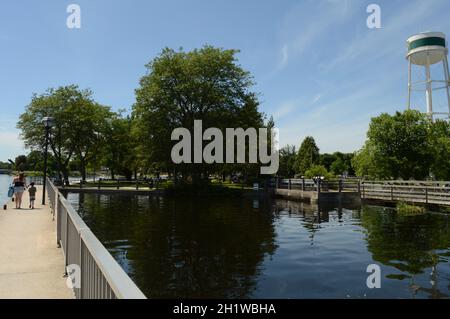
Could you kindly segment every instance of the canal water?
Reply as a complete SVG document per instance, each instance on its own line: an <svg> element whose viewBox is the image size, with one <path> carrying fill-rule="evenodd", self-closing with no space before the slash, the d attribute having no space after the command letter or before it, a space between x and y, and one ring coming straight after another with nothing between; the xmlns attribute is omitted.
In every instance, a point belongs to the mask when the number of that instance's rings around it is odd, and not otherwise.
<svg viewBox="0 0 450 319"><path fill-rule="evenodd" d="M450 294L450 231L448 215L431 213L413 217L399 216L393 209L370 206L341 208L316 206L296 202L251 198L213 197L209 198L125 196L121 195L69 194L68 199L118 262L149 298L448 298ZM367 282L369 265L378 265L380 269L380 289L368 289Z"/></svg>

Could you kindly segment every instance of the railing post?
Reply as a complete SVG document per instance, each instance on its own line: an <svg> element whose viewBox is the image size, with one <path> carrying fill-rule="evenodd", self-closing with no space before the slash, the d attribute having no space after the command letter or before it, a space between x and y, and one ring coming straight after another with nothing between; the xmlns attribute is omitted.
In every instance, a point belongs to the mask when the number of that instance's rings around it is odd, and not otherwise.
<svg viewBox="0 0 450 319"><path fill-rule="evenodd" d="M99 178L97 188L100 190L101 187L100 180Z"/></svg>
<svg viewBox="0 0 450 319"><path fill-rule="evenodd" d="M136 180L136 190L140 189L139 188L139 182L140 181Z"/></svg>
<svg viewBox="0 0 450 319"><path fill-rule="evenodd" d="M425 196L427 206L428 204L428 200L429 202L428 195L428 187L425 187Z"/></svg>
<svg viewBox="0 0 450 319"><path fill-rule="evenodd" d="M292 188L292 184L291 179L289 179L288 184L288 189L291 190Z"/></svg>
<svg viewBox="0 0 450 319"><path fill-rule="evenodd" d="M361 183L362 182L358 181L357 188L358 193L361 194Z"/></svg>
<svg viewBox="0 0 450 319"><path fill-rule="evenodd" d="M64 272L64 276L66 276L68 275L67 271L68 261L68 250L69 244L68 242L69 238L68 234L69 230L69 215L66 209L63 206L65 213L65 219L66 223L65 228L65 240L64 255L65 259Z"/></svg>
<svg viewBox="0 0 450 319"><path fill-rule="evenodd" d="M305 191L306 190L305 179L306 178L302 177L302 191Z"/></svg>
<svg viewBox="0 0 450 319"><path fill-rule="evenodd" d="M80 251L79 258L80 263L79 266L80 273L79 276L80 276L79 279L80 286L79 287L79 299L83 299L83 244L81 232L80 230L79 235L79 253Z"/></svg>
<svg viewBox="0 0 450 319"><path fill-rule="evenodd" d="M339 193L343 192L342 191L343 186L342 183L343 185L342 180L339 180L339 186L338 184Z"/></svg>
<svg viewBox="0 0 450 319"><path fill-rule="evenodd" d="M117 179L117 190L121 189L120 188L120 181L121 180Z"/></svg>
<svg viewBox="0 0 450 319"><path fill-rule="evenodd" d="M83 186L82 187L83 182L84 181L80 180L79 186L81 190Z"/></svg>
<svg viewBox="0 0 450 319"><path fill-rule="evenodd" d="M317 179L317 193L320 194L321 192L321 179L319 179L321 178Z"/></svg>
<svg viewBox="0 0 450 319"><path fill-rule="evenodd" d="M395 187L391 186L391 201L394 201L394 188Z"/></svg>
<svg viewBox="0 0 450 319"><path fill-rule="evenodd" d="M58 248L61 248L60 239L61 241L61 220L59 212L59 205L60 207L59 200L59 195L60 197L59 190L55 197L55 203L54 212L56 215L56 221L57 245Z"/></svg>

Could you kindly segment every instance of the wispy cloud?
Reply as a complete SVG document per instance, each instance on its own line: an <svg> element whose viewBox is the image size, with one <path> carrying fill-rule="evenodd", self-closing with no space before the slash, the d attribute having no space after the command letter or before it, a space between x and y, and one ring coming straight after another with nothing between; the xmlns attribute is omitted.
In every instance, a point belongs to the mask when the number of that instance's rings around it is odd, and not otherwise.
<svg viewBox="0 0 450 319"><path fill-rule="evenodd" d="M282 69L288 64L289 58L289 48L287 44L285 44L281 49L280 56L280 60L277 69Z"/></svg>
<svg viewBox="0 0 450 319"><path fill-rule="evenodd" d="M429 1L417 0L402 3L398 10L393 11L389 11L382 6L382 29L378 30L371 30L367 29L352 37L350 33L343 38L344 42L342 48L334 58L330 60L326 60L319 65L319 69L326 72L339 67L347 67L360 68L363 63L366 64L370 61L374 61L389 56L394 56L402 53L401 50L405 50L406 37L414 33L427 30L416 30L421 22L429 18L441 10L444 5L448 5L448 1L442 0ZM349 39L349 41L344 40Z"/></svg>
<svg viewBox="0 0 450 319"><path fill-rule="evenodd" d="M289 144L299 145L302 139L309 135L314 136L320 148L325 152L333 152L339 150L347 152L351 152L355 151L361 147L365 140L370 118L384 112L391 110L393 104L380 101L379 96L380 92L384 92L399 80L396 78L391 78L382 83L377 86L363 86L358 84L358 81L348 82L346 86L342 88L338 95L327 96L327 99L319 98L319 94L302 107L302 112L294 117L287 119L280 127L280 142L282 145Z"/></svg>
<svg viewBox="0 0 450 319"><path fill-rule="evenodd" d="M312 104L315 104L322 98L322 94L317 94L314 98L313 97Z"/></svg>
<svg viewBox="0 0 450 319"><path fill-rule="evenodd" d="M278 68L280 70L287 66L291 57L299 58L306 52L311 53L311 49L317 43L321 41L323 35L335 25L341 23L345 17L349 15L351 6L348 6L347 0L339 1L331 0L325 1L303 2L293 8L285 16L280 34L283 43L280 49Z"/></svg>
<svg viewBox="0 0 450 319"><path fill-rule="evenodd" d="M283 103L275 108L273 114L274 120L279 120L285 117L295 111L298 111L302 104L302 99L297 99L295 100L291 100L283 102Z"/></svg>

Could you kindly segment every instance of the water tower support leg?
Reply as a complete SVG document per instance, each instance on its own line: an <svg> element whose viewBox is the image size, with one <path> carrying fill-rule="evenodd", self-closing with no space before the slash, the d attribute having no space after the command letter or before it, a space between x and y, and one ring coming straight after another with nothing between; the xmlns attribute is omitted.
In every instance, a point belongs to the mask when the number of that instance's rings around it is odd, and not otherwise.
<svg viewBox="0 0 450 319"><path fill-rule="evenodd" d="M432 95L432 83L430 69L429 55L428 58L428 62L426 66L426 83L427 91L426 89L427 105L427 111L432 121L433 121L433 114Z"/></svg>
<svg viewBox="0 0 450 319"><path fill-rule="evenodd" d="M411 57L409 57L408 60L409 67L408 70L408 96L407 109L410 110L411 108L411 96L412 82L411 84L412 78L412 70Z"/></svg>
<svg viewBox="0 0 450 319"><path fill-rule="evenodd" d="M443 62L444 68L444 72L446 84L446 90L448 107L449 115L449 119L450 117L450 95L449 90L450 80L449 69L448 60L447 56L445 56Z"/></svg>

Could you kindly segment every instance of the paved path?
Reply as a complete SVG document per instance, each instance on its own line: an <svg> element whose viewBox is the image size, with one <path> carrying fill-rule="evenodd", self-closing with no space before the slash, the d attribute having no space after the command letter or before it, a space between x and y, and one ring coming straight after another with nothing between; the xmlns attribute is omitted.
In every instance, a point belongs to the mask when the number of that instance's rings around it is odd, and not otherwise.
<svg viewBox="0 0 450 319"><path fill-rule="evenodd" d="M3 202L0 212L0 298L39 299L68 299L73 298L72 290L67 287L63 277L64 261L62 251L56 247L56 225L51 216L49 205L44 206L40 205L42 198L42 188L38 186L37 200L34 211L28 208L29 204L28 193L24 193L22 210L15 209L15 203L10 201L7 210L3 210Z"/></svg>

